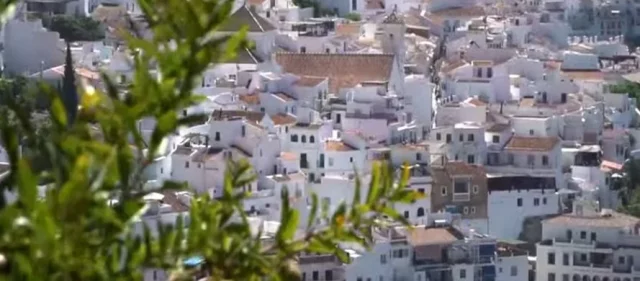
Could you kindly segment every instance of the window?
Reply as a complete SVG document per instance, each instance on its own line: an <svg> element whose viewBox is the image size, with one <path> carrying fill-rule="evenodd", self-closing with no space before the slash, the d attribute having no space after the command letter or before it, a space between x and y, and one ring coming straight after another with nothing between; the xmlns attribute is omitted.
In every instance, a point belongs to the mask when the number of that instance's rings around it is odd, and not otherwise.
<svg viewBox="0 0 640 281"><path fill-rule="evenodd" d="M523 199L521 198L517 198L517 205L518 207L522 207Z"/></svg>
<svg viewBox="0 0 640 281"><path fill-rule="evenodd" d="M319 279L319 275L318 271L313 271L312 274L312 280L314 280L315 281Z"/></svg>
<svg viewBox="0 0 640 281"><path fill-rule="evenodd" d="M421 206L419 209L418 207L417 213L417 217L423 217L425 214L424 210Z"/></svg>
<svg viewBox="0 0 640 281"><path fill-rule="evenodd" d="M380 263L382 264L386 264L387 262L387 258L385 254L382 254L380 257Z"/></svg>
<svg viewBox="0 0 640 281"><path fill-rule="evenodd" d="M510 271L510 275L513 276L517 276L518 274L517 266L511 266Z"/></svg>
<svg viewBox="0 0 640 281"><path fill-rule="evenodd" d="M424 195L425 193L425 189L423 188L419 188L418 191L420 194Z"/></svg>
<svg viewBox="0 0 640 281"><path fill-rule="evenodd" d="M535 206L539 206L540 202L539 198L534 198L533 201L533 205Z"/></svg>
<svg viewBox="0 0 640 281"><path fill-rule="evenodd" d="M478 68L477 71L477 77L482 77L482 68Z"/></svg>
<svg viewBox="0 0 640 281"><path fill-rule="evenodd" d="M301 143L306 143L306 135L302 135L301 138Z"/></svg>
<svg viewBox="0 0 640 281"><path fill-rule="evenodd" d="M548 273L548 281L555 281L555 273Z"/></svg>
<svg viewBox="0 0 640 281"><path fill-rule="evenodd" d="M439 141L441 140L441 135L442 134L438 133L436 135L436 140Z"/></svg>
<svg viewBox="0 0 640 281"><path fill-rule="evenodd" d="M186 161L185 164L185 168L189 168L189 166L190 162L188 161Z"/></svg>
<svg viewBox="0 0 640 281"><path fill-rule="evenodd" d="M591 241L595 241L597 240L596 237L597 239L597 234L594 232L592 232L591 235Z"/></svg>
<svg viewBox="0 0 640 281"><path fill-rule="evenodd" d="M442 186L441 189L441 194L444 196L448 195L447 194L447 188L446 186Z"/></svg>
<svg viewBox="0 0 640 281"><path fill-rule="evenodd" d="M183 110L182 113L182 114L185 118L187 115L187 110Z"/></svg>
<svg viewBox="0 0 640 281"><path fill-rule="evenodd" d="M215 141L220 141L220 132L216 132L215 135Z"/></svg>
<svg viewBox="0 0 640 281"><path fill-rule="evenodd" d="M420 153L416 153L416 161L421 161L421 154Z"/></svg>
<svg viewBox="0 0 640 281"><path fill-rule="evenodd" d="M492 137L492 143L499 143L500 141L500 136L496 135L495 135L493 136Z"/></svg>
<svg viewBox="0 0 640 281"><path fill-rule="evenodd" d="M476 212L476 207L471 207L470 210L471 214L475 214Z"/></svg>
<svg viewBox="0 0 640 281"><path fill-rule="evenodd" d="M562 281L569 281L570 279L569 274L563 274L563 276Z"/></svg>
<svg viewBox="0 0 640 281"><path fill-rule="evenodd" d="M469 179L455 179L454 182L454 193L468 193L470 192L469 187Z"/></svg>
<svg viewBox="0 0 640 281"><path fill-rule="evenodd" d="M306 53L306 47L302 46L304 47L300 47L300 52L302 53Z"/></svg>
<svg viewBox="0 0 640 281"><path fill-rule="evenodd" d="M452 141L452 137L451 134L447 134L446 137L446 143L450 143Z"/></svg>
<svg viewBox="0 0 640 281"><path fill-rule="evenodd" d="M542 157L542 165L544 166L548 166L548 162L549 162L548 156L544 155Z"/></svg>
<svg viewBox="0 0 640 281"><path fill-rule="evenodd" d="M552 252L548 253L548 255L547 260L549 265L555 265L555 253Z"/></svg>
<svg viewBox="0 0 640 281"><path fill-rule="evenodd" d="M587 239L587 235L586 231L581 231L580 234L580 239Z"/></svg>
<svg viewBox="0 0 640 281"><path fill-rule="evenodd" d="M469 213L469 209L466 205L463 209L463 212L465 215Z"/></svg>
<svg viewBox="0 0 640 281"><path fill-rule="evenodd" d="M618 263L621 264L625 264L625 258L624 256L620 256L618 259Z"/></svg>
<svg viewBox="0 0 640 281"><path fill-rule="evenodd" d="M461 134L459 136L459 141L462 142L464 141L464 136L465 135Z"/></svg>
<svg viewBox="0 0 640 281"><path fill-rule="evenodd" d="M294 134L290 137L291 142L298 142L298 136Z"/></svg>
<svg viewBox="0 0 640 281"><path fill-rule="evenodd" d="M309 142L311 143L315 143L315 137L314 136L310 136L309 138Z"/></svg>
<svg viewBox="0 0 640 281"><path fill-rule="evenodd" d="M476 194L478 193L479 189L478 185L474 185L473 188L473 193Z"/></svg>
<svg viewBox="0 0 640 281"><path fill-rule="evenodd" d="M350 157L350 163L353 163L353 157Z"/></svg>
<svg viewBox="0 0 640 281"><path fill-rule="evenodd" d="M409 211L404 211L404 217L408 219L409 217Z"/></svg>
<svg viewBox="0 0 640 281"><path fill-rule="evenodd" d="M568 264L569 266L569 254L565 253L563 253L563 265L567 266Z"/></svg>
<svg viewBox="0 0 640 281"><path fill-rule="evenodd" d="M352 12L353 11L357 10L357 0L352 0L351 3L352 3L351 8Z"/></svg>
<svg viewBox="0 0 640 281"><path fill-rule="evenodd" d="M534 134L534 130L529 130L530 137L531 136L535 135Z"/></svg>
<svg viewBox="0 0 640 281"><path fill-rule="evenodd" d="M545 197L543 197L543 205L546 205L547 203L547 198Z"/></svg>
<svg viewBox="0 0 640 281"><path fill-rule="evenodd" d="M493 72L491 67L490 66L487 70L487 76L488 78L492 78Z"/></svg>
<svg viewBox="0 0 640 281"><path fill-rule="evenodd" d="M289 132L288 127L289 126L285 126L285 133L288 133Z"/></svg>
<svg viewBox="0 0 640 281"><path fill-rule="evenodd" d="M467 140L470 142L473 142L474 140L474 135L472 134L468 134Z"/></svg>
<svg viewBox="0 0 640 281"><path fill-rule="evenodd" d="M460 272L459 276L460 276L461 279L466 279L466 271L465 269L461 269Z"/></svg>
<svg viewBox="0 0 640 281"><path fill-rule="evenodd" d="M533 166L535 162L535 156L533 155L528 155L527 158L527 163L529 166Z"/></svg>
<svg viewBox="0 0 640 281"><path fill-rule="evenodd" d="M467 158L468 156L467 162L470 164L474 164L475 162L475 156L473 155L468 155Z"/></svg>
<svg viewBox="0 0 640 281"><path fill-rule="evenodd" d="M357 281L362 281L362 277L357 277Z"/></svg>
<svg viewBox="0 0 640 281"><path fill-rule="evenodd" d="M325 270L325 280L329 281L332 280L333 280L333 271L331 270Z"/></svg>
<svg viewBox="0 0 640 281"><path fill-rule="evenodd" d="M157 280L157 271L155 270L153 270L153 279L154 281Z"/></svg>

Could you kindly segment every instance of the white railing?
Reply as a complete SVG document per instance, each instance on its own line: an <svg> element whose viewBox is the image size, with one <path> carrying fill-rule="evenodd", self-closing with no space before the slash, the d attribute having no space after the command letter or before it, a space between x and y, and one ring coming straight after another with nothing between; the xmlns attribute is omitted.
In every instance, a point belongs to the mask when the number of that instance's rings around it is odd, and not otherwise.
<svg viewBox="0 0 640 281"><path fill-rule="evenodd" d="M470 194L468 193L454 193L453 196L453 202L465 202L470 200Z"/></svg>

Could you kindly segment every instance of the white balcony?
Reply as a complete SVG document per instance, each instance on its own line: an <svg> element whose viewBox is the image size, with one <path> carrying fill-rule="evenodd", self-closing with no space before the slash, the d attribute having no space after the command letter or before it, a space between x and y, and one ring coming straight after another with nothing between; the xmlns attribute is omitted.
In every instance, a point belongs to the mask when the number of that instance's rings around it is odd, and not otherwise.
<svg viewBox="0 0 640 281"><path fill-rule="evenodd" d="M470 193L454 193L452 198L453 202L466 202L470 201Z"/></svg>

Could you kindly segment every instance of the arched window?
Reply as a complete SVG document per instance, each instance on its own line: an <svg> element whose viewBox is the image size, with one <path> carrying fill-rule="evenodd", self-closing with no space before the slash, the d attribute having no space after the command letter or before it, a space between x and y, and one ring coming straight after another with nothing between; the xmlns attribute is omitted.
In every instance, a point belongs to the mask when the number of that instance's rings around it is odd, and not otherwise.
<svg viewBox="0 0 640 281"><path fill-rule="evenodd" d="M417 209L417 217L422 217L426 214L423 213L425 213L423 208L421 207Z"/></svg>
<svg viewBox="0 0 640 281"><path fill-rule="evenodd" d="M301 141L302 143L306 143L306 135L302 135L301 137Z"/></svg>
<svg viewBox="0 0 640 281"><path fill-rule="evenodd" d="M310 136L309 138L309 142L311 143L315 143L315 137L314 136Z"/></svg>

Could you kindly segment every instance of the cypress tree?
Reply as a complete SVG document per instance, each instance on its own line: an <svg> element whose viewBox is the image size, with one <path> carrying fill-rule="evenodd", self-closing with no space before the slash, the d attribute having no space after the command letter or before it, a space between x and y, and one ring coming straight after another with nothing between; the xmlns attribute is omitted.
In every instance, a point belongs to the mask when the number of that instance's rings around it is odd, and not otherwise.
<svg viewBox="0 0 640 281"><path fill-rule="evenodd" d="M75 74L69 42L67 42L66 55L64 71L64 76L62 90L61 94L61 98L68 116L68 123L72 124L77 114L78 106L78 98L77 89L75 81Z"/></svg>

